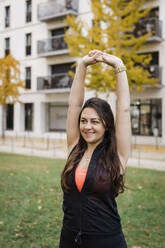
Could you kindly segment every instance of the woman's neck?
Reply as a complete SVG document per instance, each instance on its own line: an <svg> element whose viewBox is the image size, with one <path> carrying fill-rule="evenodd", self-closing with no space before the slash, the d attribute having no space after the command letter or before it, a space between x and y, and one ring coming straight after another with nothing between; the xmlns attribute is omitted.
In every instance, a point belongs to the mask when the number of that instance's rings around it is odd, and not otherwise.
<svg viewBox="0 0 165 248"><path fill-rule="evenodd" d="M100 141L96 143L87 143L87 150L85 150L89 153L87 154L92 154L94 150L97 146L97 145L101 143L103 141Z"/></svg>

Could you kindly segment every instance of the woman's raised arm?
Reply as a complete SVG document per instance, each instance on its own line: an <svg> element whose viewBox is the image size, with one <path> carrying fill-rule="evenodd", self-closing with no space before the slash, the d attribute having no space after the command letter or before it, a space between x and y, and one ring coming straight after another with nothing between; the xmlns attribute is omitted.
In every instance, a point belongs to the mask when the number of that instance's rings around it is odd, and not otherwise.
<svg viewBox="0 0 165 248"><path fill-rule="evenodd" d="M71 89L70 95L69 97L67 117L67 125L66 129L67 133L67 142L68 152L70 152L70 151L77 142L79 137L79 130L78 123L78 119L84 99L84 86L86 71L86 65L82 62L84 61L80 61L77 66L75 75Z"/></svg>
<svg viewBox="0 0 165 248"><path fill-rule="evenodd" d="M117 147L120 160L122 165L121 172L123 174L125 170L126 164L130 153L131 143L131 131L130 110L130 96L128 82L126 73L126 69L122 61L122 60L115 56L104 53L103 52L102 58L104 62L112 66L114 69L116 73L117 86L116 87L117 102L115 127L116 131Z"/></svg>
<svg viewBox="0 0 165 248"><path fill-rule="evenodd" d="M96 58L102 54L100 51L92 51L87 55L85 56L79 61L77 66L75 75L71 89L70 95L69 97L67 117L67 142L68 152L70 152L70 151L77 142L79 138L80 133L79 132L78 119L84 100L84 86L86 73L87 67L88 65L96 63Z"/></svg>
<svg viewBox="0 0 165 248"><path fill-rule="evenodd" d="M130 109L130 96L128 82L127 78L126 71L122 71L117 73L116 72L117 88L116 92L117 96L117 102L116 117L116 121L115 126L116 130L117 146L120 159L121 162L123 167L122 170L122 175L125 171L126 164L127 162L130 154L131 144L131 130Z"/></svg>

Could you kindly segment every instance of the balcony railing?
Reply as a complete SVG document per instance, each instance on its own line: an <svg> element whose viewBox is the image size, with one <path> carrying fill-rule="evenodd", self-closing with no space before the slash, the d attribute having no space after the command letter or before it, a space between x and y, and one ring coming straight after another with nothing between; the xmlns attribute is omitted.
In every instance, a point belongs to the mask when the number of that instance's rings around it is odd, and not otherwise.
<svg viewBox="0 0 165 248"><path fill-rule="evenodd" d="M69 52L67 45L64 39L64 35L60 35L44 40L38 41L38 46L37 44L38 50L38 55L43 56L51 56L61 54L65 54Z"/></svg>
<svg viewBox="0 0 165 248"><path fill-rule="evenodd" d="M147 41L147 42L151 42L155 41L160 42L162 39L162 22L156 18L145 18L147 19L143 19L139 20L133 32L135 37L139 37L152 32L152 36L149 37Z"/></svg>
<svg viewBox="0 0 165 248"><path fill-rule="evenodd" d="M64 17L67 15L71 14L77 16L78 14L78 1L76 0L69 0L71 1L65 0L61 1L61 3L57 2L57 0L52 0L47 2L41 3L38 6L38 17L40 21L44 21L47 22Z"/></svg>
<svg viewBox="0 0 165 248"><path fill-rule="evenodd" d="M151 75L151 78L157 78L158 80L157 85L158 83L158 87L161 86L162 82L162 67L161 67L157 65L148 65L150 66L146 66L145 69L147 69Z"/></svg>
<svg viewBox="0 0 165 248"><path fill-rule="evenodd" d="M55 89L59 89L70 88L72 84L72 78L67 74L69 73L59 73L50 76L42 77L38 77L37 80L37 90L44 90Z"/></svg>

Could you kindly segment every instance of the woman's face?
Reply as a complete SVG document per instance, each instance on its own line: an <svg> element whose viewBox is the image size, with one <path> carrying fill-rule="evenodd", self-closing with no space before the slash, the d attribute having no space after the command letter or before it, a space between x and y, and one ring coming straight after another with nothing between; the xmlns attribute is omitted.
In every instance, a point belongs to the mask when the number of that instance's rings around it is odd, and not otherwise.
<svg viewBox="0 0 165 248"><path fill-rule="evenodd" d="M104 127L102 119L99 116L96 111L92 108L87 107L82 111L80 121L80 132L82 136L87 143L94 144L99 143L103 140L105 131L105 127Z"/></svg>

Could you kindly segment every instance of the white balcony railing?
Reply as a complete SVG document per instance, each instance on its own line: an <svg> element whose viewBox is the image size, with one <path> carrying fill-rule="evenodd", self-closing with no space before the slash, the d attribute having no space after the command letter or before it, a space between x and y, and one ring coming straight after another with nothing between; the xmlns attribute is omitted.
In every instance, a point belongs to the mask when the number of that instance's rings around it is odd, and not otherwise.
<svg viewBox="0 0 165 248"><path fill-rule="evenodd" d="M68 73L60 73L49 76L41 77L39 77L37 79L37 90L44 90L55 89L59 89L70 88L72 83L72 79L69 75Z"/></svg>
<svg viewBox="0 0 165 248"><path fill-rule="evenodd" d="M67 1L69 0L64 0L59 3L59 1L55 0L51 0L51 1L40 3L38 6L38 17L40 21L49 21L63 17L64 17L69 14L76 15L77 17L78 13L78 2L77 0L73 0Z"/></svg>
<svg viewBox="0 0 165 248"><path fill-rule="evenodd" d="M153 34L148 38L147 42L158 41L158 42L162 40L162 23L159 19L155 18L146 18L138 21L138 22L135 26L135 28L133 32L135 37L139 37L146 34L151 33Z"/></svg>
<svg viewBox="0 0 165 248"><path fill-rule="evenodd" d="M162 82L162 67L161 67L157 65L149 65L144 68L147 69L151 75L152 78L157 78L158 80L157 84L158 82L159 86Z"/></svg>
<svg viewBox="0 0 165 248"><path fill-rule="evenodd" d="M59 36L55 36L48 39L38 41L37 45L38 55L43 56L50 56L62 53L68 53L69 51L66 43L64 39L64 36L66 35L57 35Z"/></svg>

